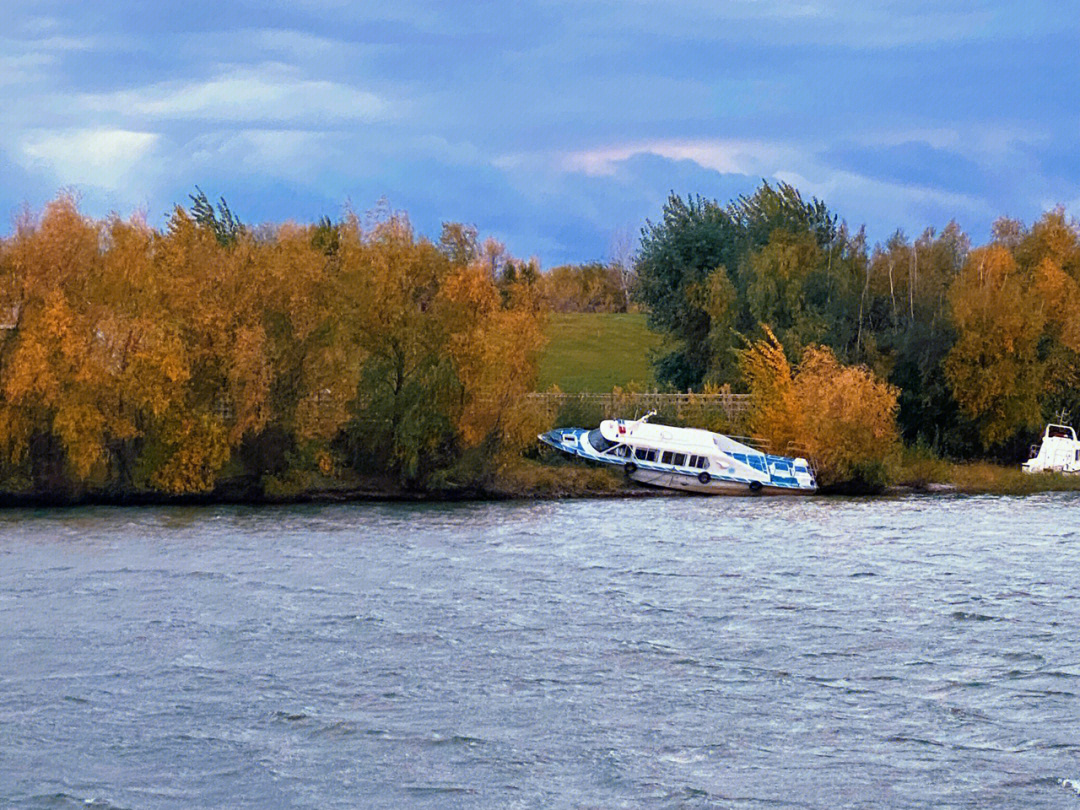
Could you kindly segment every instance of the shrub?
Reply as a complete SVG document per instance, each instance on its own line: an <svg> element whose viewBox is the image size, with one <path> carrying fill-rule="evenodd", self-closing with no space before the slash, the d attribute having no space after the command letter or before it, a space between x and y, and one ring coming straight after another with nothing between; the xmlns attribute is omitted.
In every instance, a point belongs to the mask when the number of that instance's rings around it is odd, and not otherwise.
<svg viewBox="0 0 1080 810"><path fill-rule="evenodd" d="M877 377L866 367L842 365L829 348L814 346L806 348L799 366L793 371L779 342L769 328L765 327L766 339L752 344L741 353L741 366L751 394L750 428L768 442L775 452L805 453L818 465L818 481L823 486L850 484L871 487L884 485L886 477L885 463L898 447L896 420L899 390Z"/></svg>

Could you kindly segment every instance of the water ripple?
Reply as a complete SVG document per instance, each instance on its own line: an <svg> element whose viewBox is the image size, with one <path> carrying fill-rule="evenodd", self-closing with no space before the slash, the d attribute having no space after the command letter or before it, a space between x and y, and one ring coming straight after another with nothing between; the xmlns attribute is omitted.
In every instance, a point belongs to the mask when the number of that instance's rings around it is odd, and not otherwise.
<svg viewBox="0 0 1080 810"><path fill-rule="evenodd" d="M330 807L412 808L475 807L810 807L1080 807L1080 596L1074 585L1080 554L1072 521L1080 496L1065 494L1026 498L766 499L662 498L517 504L382 504L270 508L86 509L0 512L0 806L17 808Z"/></svg>

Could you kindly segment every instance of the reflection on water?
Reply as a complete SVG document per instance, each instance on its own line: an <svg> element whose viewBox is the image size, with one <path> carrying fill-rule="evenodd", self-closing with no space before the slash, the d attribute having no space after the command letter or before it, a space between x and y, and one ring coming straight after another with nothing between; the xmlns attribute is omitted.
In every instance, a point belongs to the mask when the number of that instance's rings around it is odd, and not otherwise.
<svg viewBox="0 0 1080 810"><path fill-rule="evenodd" d="M895 500L650 498L641 500L498 504L23 511L0 513L0 803L5 807L792 807L1080 807L1080 589L1076 495L1025 498L914 498Z"/></svg>

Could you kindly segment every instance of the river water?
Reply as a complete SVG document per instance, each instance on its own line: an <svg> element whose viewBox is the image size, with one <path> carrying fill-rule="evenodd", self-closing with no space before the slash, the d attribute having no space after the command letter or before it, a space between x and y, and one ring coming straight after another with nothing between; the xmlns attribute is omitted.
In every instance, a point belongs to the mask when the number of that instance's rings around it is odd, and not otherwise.
<svg viewBox="0 0 1080 810"><path fill-rule="evenodd" d="M262 508L107 508L0 512L0 808L287 808L1080 807L1080 499L1071 494L1022 498L949 497L870 500L658 497L649 499L446 505L356 505Z"/></svg>

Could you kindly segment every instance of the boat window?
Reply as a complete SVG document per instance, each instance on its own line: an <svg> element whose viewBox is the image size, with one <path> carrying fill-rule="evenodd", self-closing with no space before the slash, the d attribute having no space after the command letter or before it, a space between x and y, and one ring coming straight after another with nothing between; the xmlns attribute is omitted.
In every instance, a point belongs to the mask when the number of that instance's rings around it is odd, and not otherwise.
<svg viewBox="0 0 1080 810"><path fill-rule="evenodd" d="M710 467L708 458L704 457L699 457L698 462L696 466L701 469L707 469Z"/></svg>
<svg viewBox="0 0 1080 810"><path fill-rule="evenodd" d="M674 455L673 461L672 463L677 466L684 466L686 461L686 454L679 453Z"/></svg>
<svg viewBox="0 0 1080 810"><path fill-rule="evenodd" d="M651 462L656 460L656 450L641 448L637 448L635 451L635 456L637 459Z"/></svg>
<svg viewBox="0 0 1080 810"><path fill-rule="evenodd" d="M625 458L631 454L631 451L629 447L625 445L619 445L614 451L614 455Z"/></svg>
<svg viewBox="0 0 1080 810"><path fill-rule="evenodd" d="M593 449L600 453L604 452L614 446L616 442L611 442L602 436L601 430L598 428L588 432L588 442Z"/></svg>
<svg viewBox="0 0 1080 810"><path fill-rule="evenodd" d="M666 464L672 464L673 454L671 451L664 451L661 458L661 463Z"/></svg>

